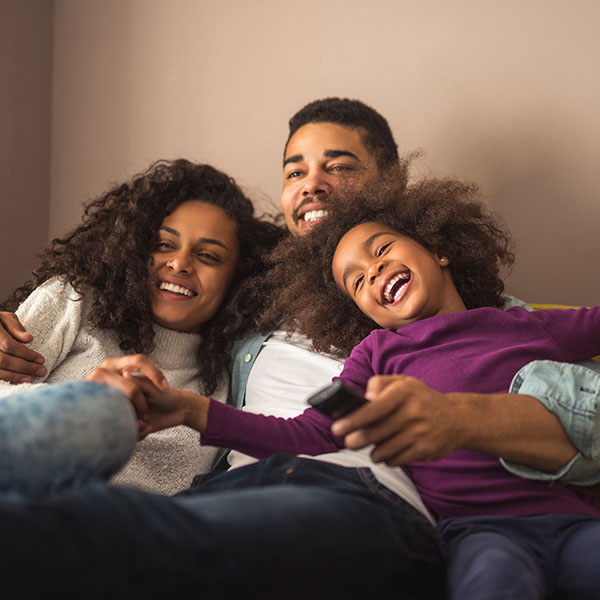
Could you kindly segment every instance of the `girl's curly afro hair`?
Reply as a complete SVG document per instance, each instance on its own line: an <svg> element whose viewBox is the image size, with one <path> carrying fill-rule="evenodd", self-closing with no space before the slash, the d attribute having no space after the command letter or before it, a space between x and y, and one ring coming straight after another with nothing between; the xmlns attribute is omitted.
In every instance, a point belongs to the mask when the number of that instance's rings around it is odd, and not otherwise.
<svg viewBox="0 0 600 600"><path fill-rule="evenodd" d="M252 204L232 178L210 166L179 159L172 161L158 161L130 181L112 189L86 206L81 224L63 238L55 239L41 255L41 264L33 273L34 279L17 288L4 304L4 309L13 310L38 286L53 276L60 276L82 294L93 293L95 300L90 317L92 323L99 328L114 330L124 351L147 353L154 348L153 320L148 290L152 279L149 269L150 259L157 242L157 233L164 218L186 201L198 200L218 206L236 223L239 243L239 258L229 291L219 311L199 329L204 338L198 362L208 394L214 391L219 377L229 362L229 351L235 338L254 327L261 301L257 290L241 291L243 281L264 271L263 255L283 237L285 231L274 224L256 219Z"/></svg>
<svg viewBox="0 0 600 600"><path fill-rule="evenodd" d="M281 242L271 256L272 268L267 275L263 286L270 291L271 301L260 322L263 329L285 326L289 331L297 331L310 338L314 350L344 357L371 331L380 327L360 311L349 297L336 286L331 269L332 261L337 245L344 234L357 225L367 222L381 223L416 241L432 253L448 257L454 283L467 308L487 306L502 307L504 286L500 273L503 267L509 267L514 261L509 235L497 218L486 209L475 185L451 179L425 179L406 186L406 163L396 172L391 172L377 183L357 191L341 190L329 201L329 217L302 238L288 238Z"/></svg>

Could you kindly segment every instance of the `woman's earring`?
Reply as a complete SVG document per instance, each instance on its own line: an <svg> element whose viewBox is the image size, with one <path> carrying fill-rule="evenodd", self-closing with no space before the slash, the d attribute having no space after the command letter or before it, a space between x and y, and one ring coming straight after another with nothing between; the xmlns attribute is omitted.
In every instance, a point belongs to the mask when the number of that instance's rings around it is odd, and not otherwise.
<svg viewBox="0 0 600 600"><path fill-rule="evenodd" d="M447 264L448 260L446 257L443 257L439 258L439 262L442 266L443 265Z"/></svg>

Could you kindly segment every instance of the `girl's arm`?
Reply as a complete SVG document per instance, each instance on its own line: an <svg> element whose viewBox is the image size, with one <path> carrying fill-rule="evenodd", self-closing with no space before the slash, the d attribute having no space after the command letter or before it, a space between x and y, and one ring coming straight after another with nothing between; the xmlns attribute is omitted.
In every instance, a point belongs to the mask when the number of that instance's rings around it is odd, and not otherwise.
<svg viewBox="0 0 600 600"><path fill-rule="evenodd" d="M188 391L169 388L160 370L147 358L141 355L135 355L106 360L85 379L116 387L130 399L137 413L141 437L174 426L185 425L201 433L201 444L233 449L257 458L267 457L274 453L306 454L315 455L336 451L343 447L343 440L330 433L331 420L310 407L295 418L282 418L246 412L199 394Z"/></svg>

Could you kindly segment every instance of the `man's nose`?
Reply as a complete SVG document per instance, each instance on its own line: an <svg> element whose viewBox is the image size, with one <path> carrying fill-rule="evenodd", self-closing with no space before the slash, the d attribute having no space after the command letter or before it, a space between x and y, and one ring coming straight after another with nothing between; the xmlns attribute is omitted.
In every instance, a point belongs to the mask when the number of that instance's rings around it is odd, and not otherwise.
<svg viewBox="0 0 600 600"><path fill-rule="evenodd" d="M304 195L327 194L331 192L332 187L328 179L328 175L319 169L308 174L303 183L303 189L302 191Z"/></svg>

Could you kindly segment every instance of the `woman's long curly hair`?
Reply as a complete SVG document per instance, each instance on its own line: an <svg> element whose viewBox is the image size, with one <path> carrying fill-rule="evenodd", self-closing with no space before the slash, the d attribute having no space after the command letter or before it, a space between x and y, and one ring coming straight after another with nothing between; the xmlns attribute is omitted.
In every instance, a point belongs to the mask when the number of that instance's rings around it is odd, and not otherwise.
<svg viewBox="0 0 600 600"><path fill-rule="evenodd" d="M338 288L332 274L332 260L339 241L353 227L366 222L378 222L416 241L431 252L448 258L453 281L467 308L487 306L502 307L504 284L499 272L514 262L509 235L497 217L488 211L481 200L477 186L452 179L425 179L407 186L405 176L407 165L402 165L398 174L392 173L375 185L368 186L359 191L343 190L329 201L329 217L303 238L289 238L281 242L271 255L272 268L267 274L264 285L270 292L271 300L260 324L263 329L284 325L288 331L297 331L310 338L314 350L345 358L362 339L379 326L359 310L350 297Z"/></svg>
<svg viewBox="0 0 600 600"><path fill-rule="evenodd" d="M153 318L149 296L151 255L156 246L159 227L166 216L187 200L198 200L220 207L237 225L239 257L229 290L218 312L198 329L204 338L198 362L207 393L213 393L220 375L229 362L229 351L236 337L255 327L262 300L257 288L242 291L242 284L250 276L262 273L265 267L263 257L284 235L284 230L275 224L257 219L252 204L232 178L210 166L179 159L172 161L157 161L146 171L133 177L130 181L112 189L86 206L81 224L63 238L54 239L41 256L41 264L33 273L34 279L17 288L4 304L4 309L13 310L39 285L54 276L59 276L81 294L93 292L94 302L90 317L91 323L99 328L115 330L122 350L148 354L154 347Z"/></svg>

